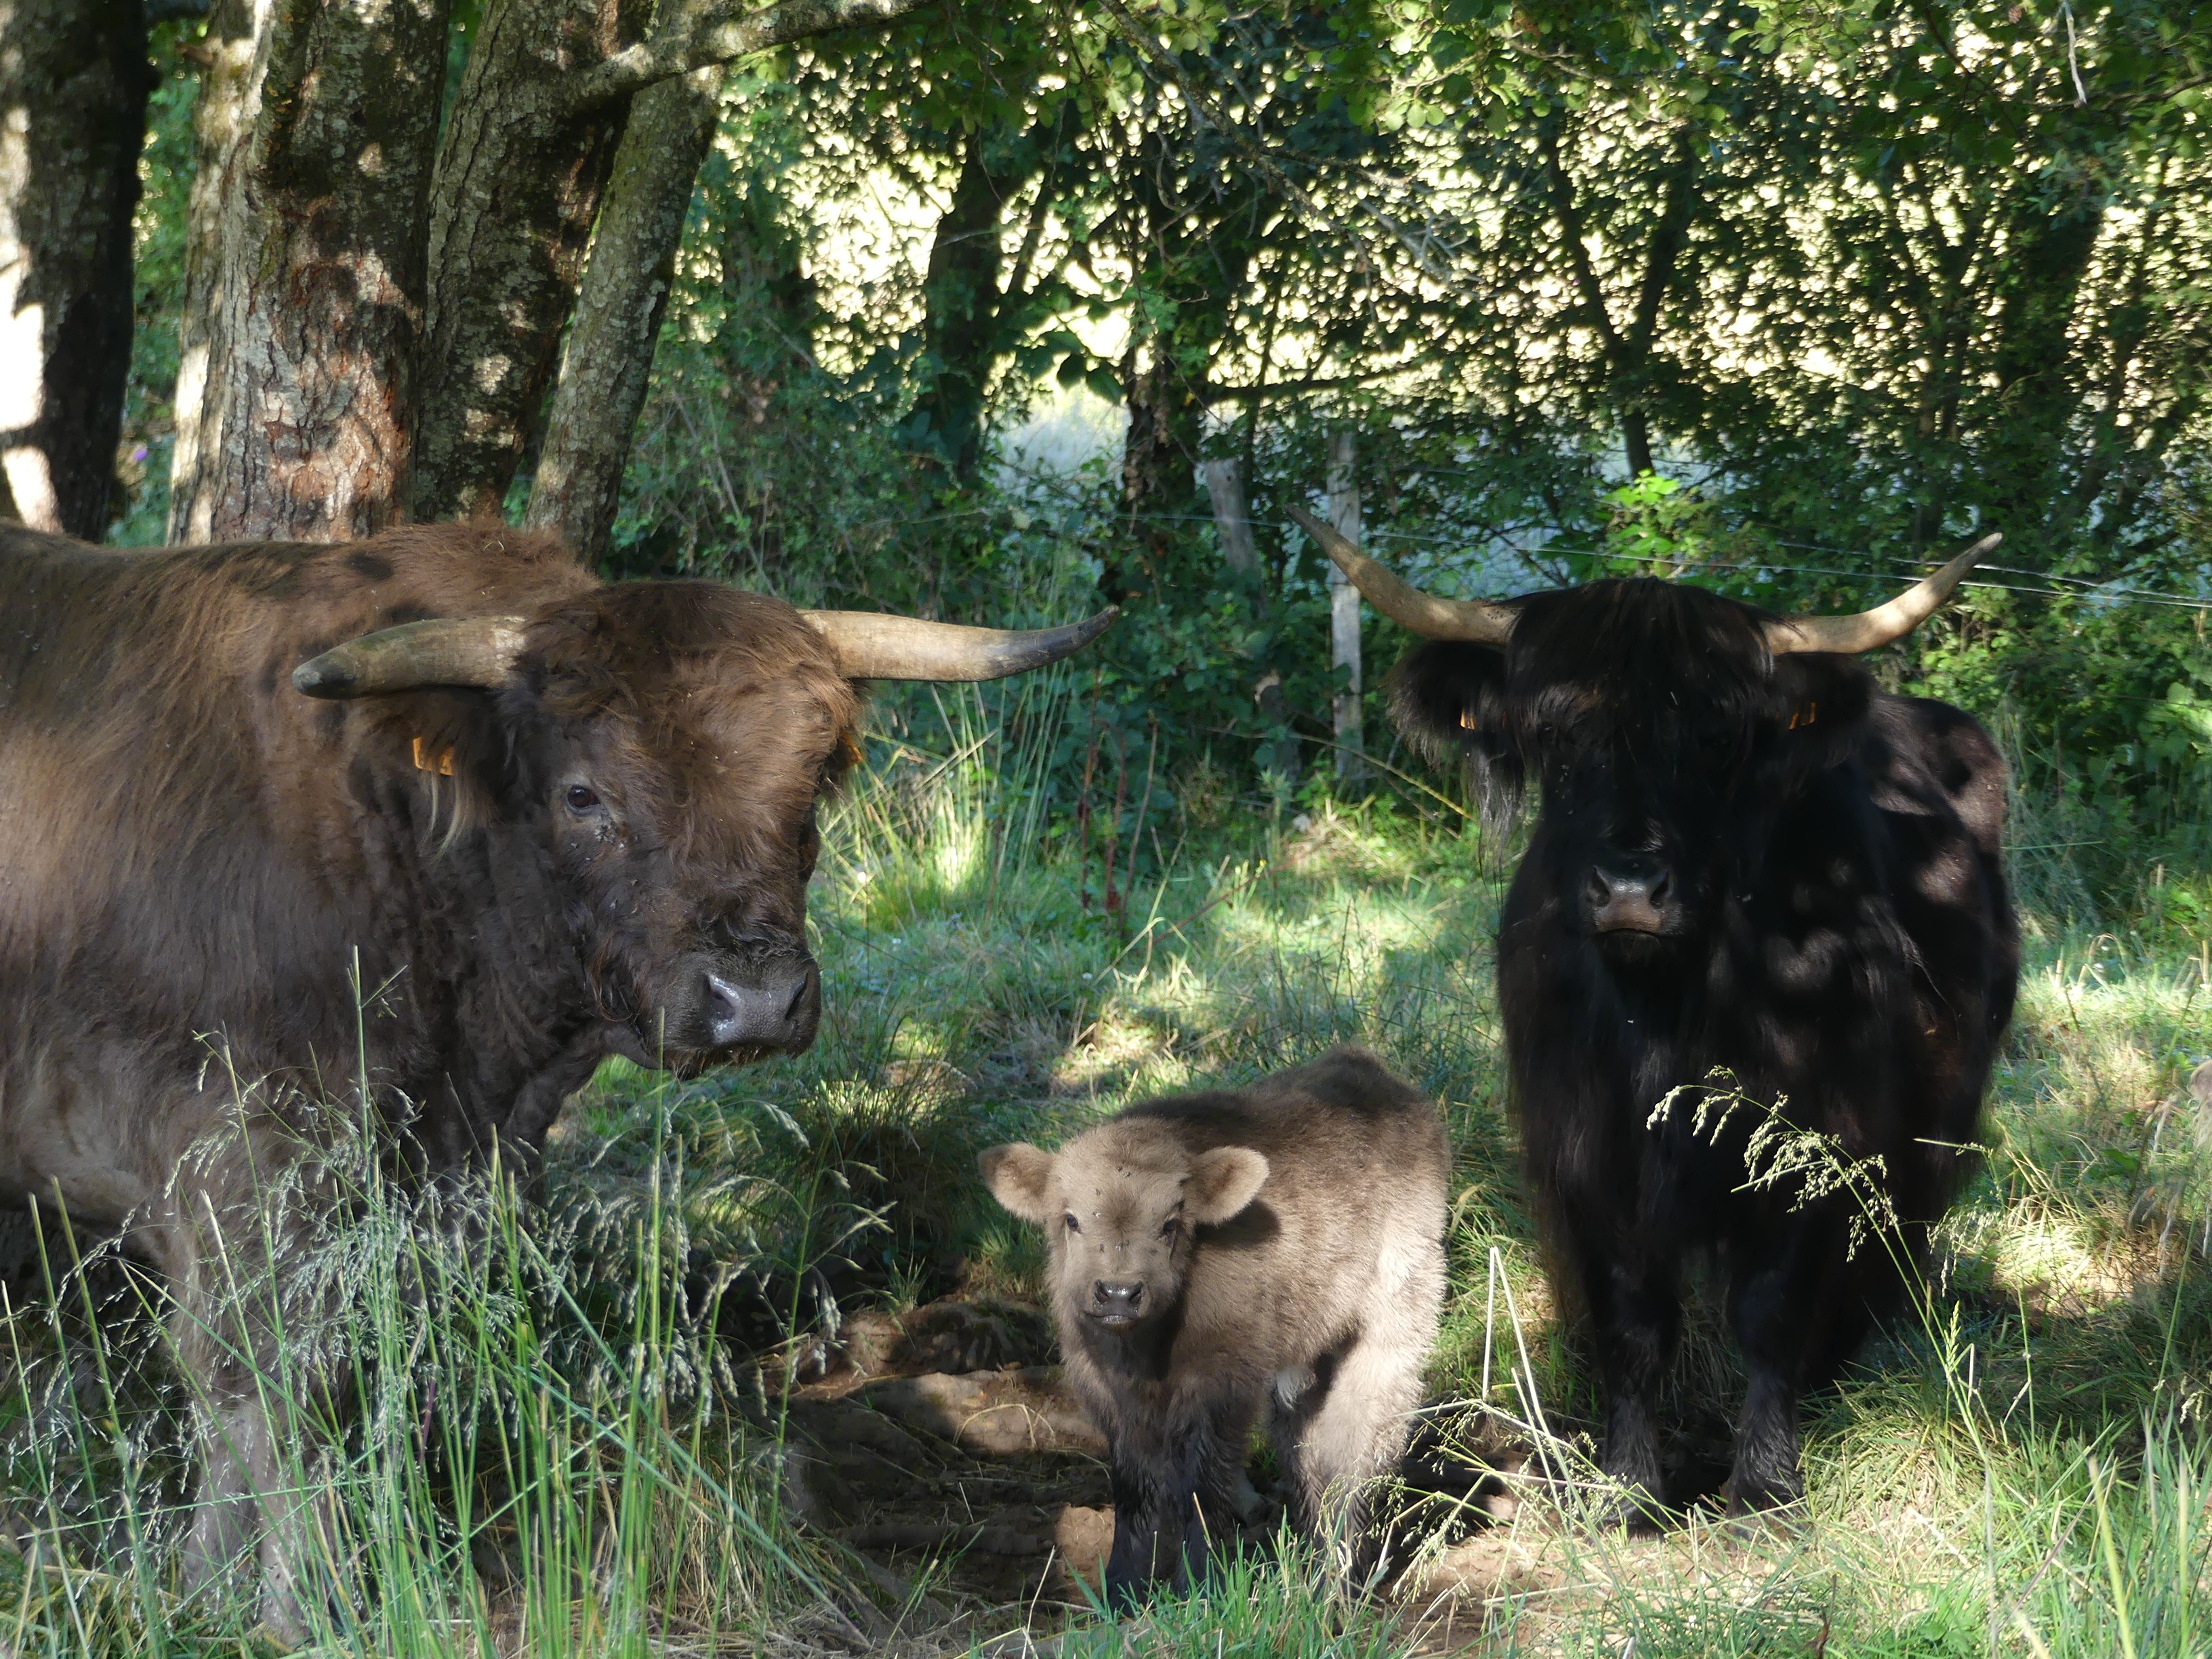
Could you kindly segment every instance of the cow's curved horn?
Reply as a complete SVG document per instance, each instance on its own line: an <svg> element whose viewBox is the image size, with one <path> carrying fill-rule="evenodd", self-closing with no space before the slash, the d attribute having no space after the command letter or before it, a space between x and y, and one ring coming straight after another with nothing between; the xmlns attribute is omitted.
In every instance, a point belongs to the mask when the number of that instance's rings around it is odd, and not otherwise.
<svg viewBox="0 0 2212 1659"><path fill-rule="evenodd" d="M1947 600L1977 562L2002 542L2002 533L1993 533L1981 538L1929 577L1880 606L1850 616L1802 616L1767 623L1765 635L1769 651L1775 656L1800 651L1854 654L1871 650L1900 639L1929 616Z"/></svg>
<svg viewBox="0 0 2212 1659"><path fill-rule="evenodd" d="M353 640L301 664L292 677L296 690L311 696L340 700L435 685L493 688L505 684L524 645L525 617L495 616L428 619L386 629Z"/></svg>
<svg viewBox="0 0 2212 1659"><path fill-rule="evenodd" d="M1118 618L1119 608L1109 608L1079 623L1046 630L1011 630L939 623L886 613L840 611L802 611L801 615L828 642L843 674L853 679L931 681L983 681L1017 674L1060 661L1093 641Z"/></svg>
<svg viewBox="0 0 2212 1659"><path fill-rule="evenodd" d="M1351 540L1295 503L1286 506L1291 518L1328 555L1378 611L1416 635L1431 639L1458 641L1503 647L1510 637L1517 614L1512 606L1481 600L1454 600L1431 595L1417 589L1365 554Z"/></svg>

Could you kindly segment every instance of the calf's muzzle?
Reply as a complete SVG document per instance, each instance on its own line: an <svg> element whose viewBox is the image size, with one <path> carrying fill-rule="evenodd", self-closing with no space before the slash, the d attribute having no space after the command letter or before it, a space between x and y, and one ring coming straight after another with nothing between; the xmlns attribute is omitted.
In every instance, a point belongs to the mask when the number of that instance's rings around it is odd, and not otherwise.
<svg viewBox="0 0 2212 1659"><path fill-rule="evenodd" d="M1143 1314L1144 1285L1141 1280L1114 1281L1097 1279L1092 1284L1090 1312L1093 1317L1110 1326L1132 1323Z"/></svg>

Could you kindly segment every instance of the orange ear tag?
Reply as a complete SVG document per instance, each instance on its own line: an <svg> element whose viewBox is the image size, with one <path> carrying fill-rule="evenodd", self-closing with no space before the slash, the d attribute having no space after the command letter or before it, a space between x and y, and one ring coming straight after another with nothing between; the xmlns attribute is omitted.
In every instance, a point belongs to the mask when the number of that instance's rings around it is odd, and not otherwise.
<svg viewBox="0 0 2212 1659"><path fill-rule="evenodd" d="M422 738L418 735L412 738L413 763L416 769L451 777L453 774L453 749L448 747L432 757Z"/></svg>
<svg viewBox="0 0 2212 1659"><path fill-rule="evenodd" d="M1463 709L1460 717L1460 724L1462 729L1474 731L1479 729L1473 709Z"/></svg>
<svg viewBox="0 0 2212 1659"><path fill-rule="evenodd" d="M1817 703L1810 703L1793 712L1788 729L1794 731L1802 726L1808 726L1816 722L1818 709Z"/></svg>

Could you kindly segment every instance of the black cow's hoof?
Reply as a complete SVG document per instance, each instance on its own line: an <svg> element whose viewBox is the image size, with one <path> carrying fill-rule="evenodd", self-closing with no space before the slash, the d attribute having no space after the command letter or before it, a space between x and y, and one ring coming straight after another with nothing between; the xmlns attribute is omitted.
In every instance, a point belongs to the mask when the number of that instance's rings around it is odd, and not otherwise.
<svg viewBox="0 0 2212 1659"><path fill-rule="evenodd" d="M1725 1511L1730 1531L1747 1539L1771 1534L1793 1531L1805 1524L1802 1480L1784 1478L1759 1482L1731 1481Z"/></svg>
<svg viewBox="0 0 2212 1659"><path fill-rule="evenodd" d="M1601 1532L1625 1531L1633 1536L1650 1536L1664 1530L1673 1517L1663 1501L1647 1489L1633 1486L1608 1498L1596 1509L1592 1518L1595 1529Z"/></svg>

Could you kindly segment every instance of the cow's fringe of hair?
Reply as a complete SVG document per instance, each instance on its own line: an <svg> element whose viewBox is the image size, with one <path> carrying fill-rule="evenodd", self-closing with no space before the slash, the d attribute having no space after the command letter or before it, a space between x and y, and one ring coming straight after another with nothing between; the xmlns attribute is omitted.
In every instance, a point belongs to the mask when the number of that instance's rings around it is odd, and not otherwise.
<svg viewBox="0 0 2212 1659"><path fill-rule="evenodd" d="M462 787L458 778L450 782L436 770L424 774L429 812L430 848L434 857L447 857L464 835L477 826L479 816L473 809L472 791Z"/></svg>

